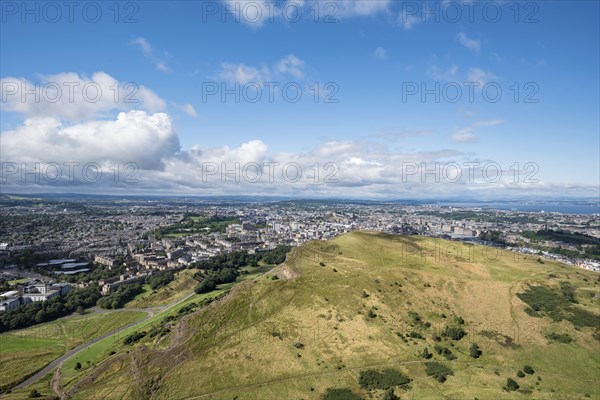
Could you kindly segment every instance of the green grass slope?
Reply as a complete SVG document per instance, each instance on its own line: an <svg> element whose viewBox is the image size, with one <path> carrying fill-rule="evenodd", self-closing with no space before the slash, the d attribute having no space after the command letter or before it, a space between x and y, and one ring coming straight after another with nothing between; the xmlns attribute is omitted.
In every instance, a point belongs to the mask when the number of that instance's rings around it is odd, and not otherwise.
<svg viewBox="0 0 600 400"><path fill-rule="evenodd" d="M374 233L354 232L327 242L312 242L291 251L285 263L267 275L236 285L226 297L178 320L164 337L146 337L99 364L70 391L71 398L206 399L294 399L349 398L380 399L389 386L403 399L565 399L600 398L600 351L599 302L596 295L600 290L597 274L549 261L496 249L422 237L405 237ZM430 362L437 362L452 370L443 383L436 379L440 366ZM504 390L509 377L520 385L517 391ZM471 356L471 345L476 342L482 354L477 359ZM341 391L326 393L333 388L350 390L356 397L348 397ZM409 376L410 383L379 376ZM533 367L534 374L517 374L526 365ZM433 355L428 360L423 357L425 347Z"/></svg>

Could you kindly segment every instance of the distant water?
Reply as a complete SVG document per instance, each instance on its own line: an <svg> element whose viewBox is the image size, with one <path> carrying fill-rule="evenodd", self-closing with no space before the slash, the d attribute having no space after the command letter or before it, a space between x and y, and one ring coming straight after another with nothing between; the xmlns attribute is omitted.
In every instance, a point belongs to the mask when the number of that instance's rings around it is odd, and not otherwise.
<svg viewBox="0 0 600 400"><path fill-rule="evenodd" d="M527 204L505 203L448 203L439 205L472 208L478 207L486 209L511 210L527 212L555 212L569 214L595 214L600 213L600 208L598 204L547 204L541 203Z"/></svg>

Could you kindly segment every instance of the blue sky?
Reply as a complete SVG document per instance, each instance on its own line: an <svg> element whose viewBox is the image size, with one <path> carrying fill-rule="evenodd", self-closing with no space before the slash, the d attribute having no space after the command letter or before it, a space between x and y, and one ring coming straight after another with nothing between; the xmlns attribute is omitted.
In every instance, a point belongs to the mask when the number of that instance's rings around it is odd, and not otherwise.
<svg viewBox="0 0 600 400"><path fill-rule="evenodd" d="M30 2L28 15L20 2L3 2L1 33L2 120L1 124L2 162L95 162L105 168L108 163L135 163L139 180L135 187L75 181L67 190L218 194L291 194L305 196L393 197L464 196L468 197L575 196L599 196L599 119L599 3L595 1L489 2L326 1L320 3L285 0L274 2L229 0L197 2L120 2L118 13L111 3L80 2L69 22L69 10L59 4L61 16L43 2ZM335 182L250 182L246 179L231 184L219 173L205 181L197 177L207 163L232 165L263 162L298 163L307 177L314 162L336 164ZM23 101L20 90L28 85L71 82L93 83L101 79L139 84L138 104L115 102L106 84L100 101L93 103L79 98L49 102L44 95L38 103L31 94ZM490 179L456 182L415 173L407 179L405 167L434 168L456 162L466 175L465 161L501 167L504 176L497 183ZM11 171L8 182L21 191L64 188L64 182L25 182ZM241 94L241 101L203 93L207 87L228 88ZM289 85L303 90L298 102L286 101L280 87ZM258 88L263 97L254 104L242 95ZM282 15L301 8L303 14L295 24ZM500 87L503 96L493 103L481 90L486 83L492 98ZM276 83L273 102L269 102L266 82ZM465 82L478 82L471 102ZM252 23L255 7L261 7L263 19ZM534 170L536 182L523 182L521 177ZM334 103L322 100L335 88ZM316 87L321 87L320 102L313 101ZM517 183L514 178L515 162L521 169ZM421 88L433 91L422 99ZM335 21L324 22L329 13ZM273 18L266 18L270 6Z"/></svg>

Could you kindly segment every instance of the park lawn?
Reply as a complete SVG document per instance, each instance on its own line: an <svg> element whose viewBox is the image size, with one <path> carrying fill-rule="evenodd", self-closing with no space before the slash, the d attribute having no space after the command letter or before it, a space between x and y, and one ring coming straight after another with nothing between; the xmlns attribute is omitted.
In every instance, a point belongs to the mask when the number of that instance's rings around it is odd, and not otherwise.
<svg viewBox="0 0 600 400"><path fill-rule="evenodd" d="M113 312L79 315L75 315L23 329L0 334L0 363L2 367L0 371L0 386L17 383L34 373L64 353L80 344L144 317L147 313L128 311Z"/></svg>

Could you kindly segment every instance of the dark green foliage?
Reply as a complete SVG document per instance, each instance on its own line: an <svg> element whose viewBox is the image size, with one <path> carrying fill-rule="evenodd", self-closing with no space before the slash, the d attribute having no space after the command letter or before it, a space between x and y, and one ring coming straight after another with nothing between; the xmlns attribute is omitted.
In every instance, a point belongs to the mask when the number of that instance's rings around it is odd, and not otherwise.
<svg viewBox="0 0 600 400"><path fill-rule="evenodd" d="M31 398L38 398L42 396L38 391L34 389L35 390L31 390L28 397Z"/></svg>
<svg viewBox="0 0 600 400"><path fill-rule="evenodd" d="M574 294L574 290L570 284L561 283L561 292L559 293L546 286L539 286L529 287L524 293L516 294L520 299L529 305L532 309L549 317L554 321L558 322L564 319L569 321L576 327L596 327L600 326L600 315L572 305L575 300Z"/></svg>
<svg viewBox="0 0 600 400"><path fill-rule="evenodd" d="M444 364L433 361L425 363L426 369L426 374L431 377L435 378L438 382L442 383L446 381L449 375L453 375L453 371L448 367Z"/></svg>
<svg viewBox="0 0 600 400"><path fill-rule="evenodd" d="M532 239L543 241L558 241L569 244L579 244L600 245L600 239L587 235L579 233L573 233L562 230L540 230L536 232L528 231L522 231L522 236Z"/></svg>
<svg viewBox="0 0 600 400"><path fill-rule="evenodd" d="M81 363L79 362L77 362L74 368L76 370L80 370L82 367Z"/></svg>
<svg viewBox="0 0 600 400"><path fill-rule="evenodd" d="M342 388L330 388L321 398L321 400L363 400L361 397L353 393L350 389Z"/></svg>
<svg viewBox="0 0 600 400"><path fill-rule="evenodd" d="M411 379L395 369L388 368L380 372L376 370L364 370L360 372L358 384L363 388L368 390L381 389L386 389L404 385L410 383Z"/></svg>
<svg viewBox="0 0 600 400"><path fill-rule="evenodd" d="M470 356L475 359L480 357L482 354L482 352L477 344L473 343L470 348Z"/></svg>
<svg viewBox="0 0 600 400"><path fill-rule="evenodd" d="M152 275L147 278L146 282L154 291L168 284L174 280L174 276L173 272L169 271L162 271Z"/></svg>
<svg viewBox="0 0 600 400"><path fill-rule="evenodd" d="M507 378L507 382L505 387L504 388L505 390L512 391L516 391L520 387L516 381L510 378Z"/></svg>
<svg viewBox="0 0 600 400"><path fill-rule="evenodd" d="M421 354L421 355L424 359L428 359L432 358L433 354L429 352L428 348L425 348Z"/></svg>
<svg viewBox="0 0 600 400"><path fill-rule="evenodd" d="M545 336L548 340L566 344L572 342L572 338L566 333L560 334L553 332Z"/></svg>
<svg viewBox="0 0 600 400"><path fill-rule="evenodd" d="M39 323L51 321L74 312L80 307L87 308L94 306L101 296L97 285L93 285L83 289L77 289L73 288L64 296L56 297L44 302L35 302L22 306L15 310L0 313L0 332L16 329L21 329Z"/></svg>
<svg viewBox="0 0 600 400"><path fill-rule="evenodd" d="M239 274L239 269L248 265L255 266L261 261L267 264L281 264L292 247L282 245L270 251L260 252L253 254L249 254L244 251L233 252L219 255L210 259L194 264L197 268L209 271L207 275L198 271L193 277L201 283L195 289L196 293L206 293L215 290L218 284L235 282ZM279 278L271 278L275 280Z"/></svg>
<svg viewBox="0 0 600 400"><path fill-rule="evenodd" d="M466 332L461 328L460 327L446 326L442 334L443 337L448 337L452 339L457 341L463 338L466 334Z"/></svg>
<svg viewBox="0 0 600 400"><path fill-rule="evenodd" d="M523 368L523 371L527 374L531 375L534 374L535 371L534 370L531 366L527 365L526 364Z"/></svg>
<svg viewBox="0 0 600 400"><path fill-rule="evenodd" d="M97 303L99 307L107 309L115 309L122 308L127 302L131 300L137 295L143 291L142 285L137 284L132 284L128 285L123 285L119 287L116 291L100 298Z"/></svg>
<svg viewBox="0 0 600 400"><path fill-rule="evenodd" d="M409 333L410 338L421 339L425 339L421 334L415 331L413 331Z"/></svg>
<svg viewBox="0 0 600 400"><path fill-rule="evenodd" d="M148 334L144 331L140 332L134 332L127 336L123 341L124 345L128 345L136 342L140 340Z"/></svg>
<svg viewBox="0 0 600 400"><path fill-rule="evenodd" d="M525 377L525 373L521 370L520 369L517 373L517 375L520 379L521 378Z"/></svg>
<svg viewBox="0 0 600 400"><path fill-rule="evenodd" d="M465 323L464 319L460 316L458 316L455 318L455 322L459 325L464 325Z"/></svg>
<svg viewBox="0 0 600 400"><path fill-rule="evenodd" d="M206 293L210 292L216 289L217 285L215 281L210 279L206 279L196 286L195 291L197 294Z"/></svg>
<svg viewBox="0 0 600 400"><path fill-rule="evenodd" d="M219 232L223 233L226 231L226 227L231 224L239 224L240 220L236 218L214 216L199 218L193 215L186 215L183 220L179 223L157 229L152 233L159 239L165 235L182 233L191 234L205 233L205 228L209 228L209 232Z"/></svg>
<svg viewBox="0 0 600 400"><path fill-rule="evenodd" d="M386 390L381 399L382 400L400 400L400 397L395 394L393 388L390 388Z"/></svg>

